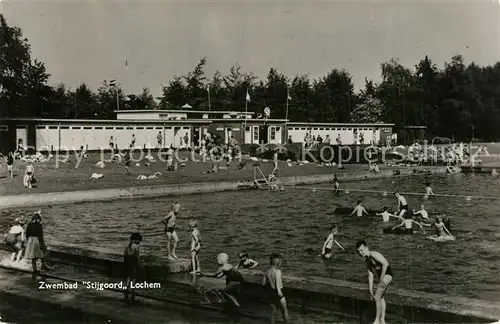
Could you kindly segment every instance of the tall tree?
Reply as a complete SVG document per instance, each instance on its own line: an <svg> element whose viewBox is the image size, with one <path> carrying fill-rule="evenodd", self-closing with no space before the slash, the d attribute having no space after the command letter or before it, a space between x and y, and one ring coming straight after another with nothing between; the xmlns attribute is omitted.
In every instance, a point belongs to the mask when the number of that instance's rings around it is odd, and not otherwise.
<svg viewBox="0 0 500 324"><path fill-rule="evenodd" d="M163 86L162 89L163 94L160 98L160 102L159 106L163 109L178 109L182 106L189 101L189 94L185 84L182 78L178 77L174 77L167 86Z"/></svg>
<svg viewBox="0 0 500 324"><path fill-rule="evenodd" d="M288 86L288 81L285 75L279 72L274 68L270 68L267 76L267 80L265 86L265 102L266 106L270 107L272 115L270 116L273 118L285 118L286 110L286 102Z"/></svg>
<svg viewBox="0 0 500 324"><path fill-rule="evenodd" d="M208 109L208 99L205 84L207 80L205 76L204 70L207 60L204 56L196 65L193 71L189 72L188 75L183 77L186 85L186 94L189 99L188 103L196 109Z"/></svg>

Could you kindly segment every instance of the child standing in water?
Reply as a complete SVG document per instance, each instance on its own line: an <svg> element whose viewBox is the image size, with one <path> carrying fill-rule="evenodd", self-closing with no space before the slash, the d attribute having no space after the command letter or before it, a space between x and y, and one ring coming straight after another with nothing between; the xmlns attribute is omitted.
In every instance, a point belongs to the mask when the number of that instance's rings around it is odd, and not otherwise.
<svg viewBox="0 0 500 324"><path fill-rule="evenodd" d="M284 323L288 323L289 319L288 314L287 303L283 291L282 274L280 268L282 264L282 257L278 254L272 254L270 258L270 268L266 272L263 277L262 284L268 290L269 296L269 302L271 307L270 322L273 324L276 322L276 317L277 309L278 307L281 311Z"/></svg>
<svg viewBox="0 0 500 324"><path fill-rule="evenodd" d="M192 274L201 272L200 264L199 259L199 252L201 248L201 237L200 233L198 229L197 222L194 220L190 220L189 225L190 229L192 230L191 237L192 238L191 243L191 248Z"/></svg>
<svg viewBox="0 0 500 324"><path fill-rule="evenodd" d="M362 204L361 200L359 200L357 201L357 205L354 209L349 216L351 216L355 214L355 212L357 217L362 217L364 213L365 214L368 216L370 216Z"/></svg>
<svg viewBox="0 0 500 324"><path fill-rule="evenodd" d="M390 217L399 218L399 217L388 212L388 207L383 207L383 212L381 213L377 213L376 216L382 216L383 222L389 222L390 218Z"/></svg>
<svg viewBox="0 0 500 324"><path fill-rule="evenodd" d="M164 230L166 234L167 238L167 255L168 259L173 260L179 259L178 258L175 253L179 240L176 231L175 232L176 219L178 216L182 206L178 203L176 201L173 205L173 209L167 215L162 222L165 226ZM171 244L173 240L173 245Z"/></svg>
<svg viewBox="0 0 500 324"><path fill-rule="evenodd" d="M335 243L341 250L345 252L345 250L335 239L335 235L339 234L338 233L338 229L337 226L332 226L330 229L330 233L324 243L323 246L320 256L325 259L330 259L332 256L333 243Z"/></svg>
<svg viewBox="0 0 500 324"><path fill-rule="evenodd" d="M249 257L249 254L245 251L243 251L239 253L238 256L240 260L239 264L235 267L238 269L240 268L247 269L251 269L256 267L257 265L258 267L258 262L257 262Z"/></svg>

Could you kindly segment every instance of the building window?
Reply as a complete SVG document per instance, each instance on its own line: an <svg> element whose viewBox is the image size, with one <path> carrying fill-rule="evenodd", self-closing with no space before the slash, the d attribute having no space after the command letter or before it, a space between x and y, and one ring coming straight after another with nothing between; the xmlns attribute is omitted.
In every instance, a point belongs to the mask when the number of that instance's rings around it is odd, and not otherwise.
<svg viewBox="0 0 500 324"><path fill-rule="evenodd" d="M56 129L59 127L55 126L49 126L49 129Z"/></svg>
<svg viewBox="0 0 500 324"><path fill-rule="evenodd" d="M110 130L114 129L114 127L105 127L106 130Z"/></svg>
<svg viewBox="0 0 500 324"><path fill-rule="evenodd" d="M81 129L81 127L72 127L72 129Z"/></svg>
<svg viewBox="0 0 500 324"><path fill-rule="evenodd" d="M146 127L146 129L154 129L154 127Z"/></svg>
<svg viewBox="0 0 500 324"><path fill-rule="evenodd" d="M116 130L122 130L125 128L121 127L116 127Z"/></svg>
<svg viewBox="0 0 500 324"><path fill-rule="evenodd" d="M255 142L259 142L259 128L260 127L256 126L254 127L253 128L253 141Z"/></svg>
<svg viewBox="0 0 500 324"><path fill-rule="evenodd" d="M126 127L127 130L132 130L134 128L132 127Z"/></svg>
<svg viewBox="0 0 500 324"><path fill-rule="evenodd" d="M8 131L8 126L6 125L0 125L0 131Z"/></svg>
<svg viewBox="0 0 500 324"><path fill-rule="evenodd" d="M36 129L46 129L46 126L36 126ZM2 131L2 129L1 129L3 125L0 125L0 131Z"/></svg>
<svg viewBox="0 0 500 324"><path fill-rule="evenodd" d="M248 132L250 131L250 126L246 126L245 131Z"/></svg>
<svg viewBox="0 0 500 324"><path fill-rule="evenodd" d="M85 127L83 128L88 130L93 129L93 127Z"/></svg>
<svg viewBox="0 0 500 324"><path fill-rule="evenodd" d="M276 140L276 128L274 127L270 127L270 139L272 140Z"/></svg>
<svg viewBox="0 0 500 324"><path fill-rule="evenodd" d="M142 130L145 128L143 127L136 127L137 130Z"/></svg>

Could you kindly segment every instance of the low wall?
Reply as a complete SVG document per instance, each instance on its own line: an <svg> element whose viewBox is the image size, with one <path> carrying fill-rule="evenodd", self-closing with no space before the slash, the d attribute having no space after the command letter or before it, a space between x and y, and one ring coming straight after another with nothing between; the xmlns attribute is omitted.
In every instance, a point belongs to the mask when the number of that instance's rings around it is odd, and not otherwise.
<svg viewBox="0 0 500 324"><path fill-rule="evenodd" d="M51 262L70 265L83 268L98 270L102 273L112 277L124 278L123 254L109 249L97 247L90 247L82 248L80 245L53 241L48 242L49 253L48 257ZM172 273L187 272L191 271L191 262L187 259L169 260L165 257L155 257L143 256L145 275L152 280L162 278L167 274ZM11 252L10 248L0 242L0 250L7 252Z"/></svg>
<svg viewBox="0 0 500 324"><path fill-rule="evenodd" d="M146 186L116 189L91 190L20 195L0 197L0 209L19 207L27 207L81 202L100 201L129 198L152 197L157 197L173 195L180 195L200 193L208 193L246 189L253 188L254 184L250 181L222 181L220 182L207 182L169 185L151 186ZM349 173L335 172L339 180L344 181L354 181L384 178L394 176L405 176L427 174L442 174L447 172L444 168L431 168L427 169L405 169L383 170L378 173L363 172L355 173ZM332 182L333 178L333 170L330 174L294 176L280 178L281 183L286 186L291 186L295 185L325 183Z"/></svg>

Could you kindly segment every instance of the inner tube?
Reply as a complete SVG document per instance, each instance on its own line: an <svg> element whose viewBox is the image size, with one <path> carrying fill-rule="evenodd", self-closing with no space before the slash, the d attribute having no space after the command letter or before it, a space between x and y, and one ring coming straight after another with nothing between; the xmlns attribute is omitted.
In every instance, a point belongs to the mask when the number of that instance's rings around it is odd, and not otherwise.
<svg viewBox="0 0 500 324"><path fill-rule="evenodd" d="M389 227L390 228L384 228L383 231L384 234L389 234L406 235L412 234L414 233L413 229L408 229L400 227L393 229Z"/></svg>

